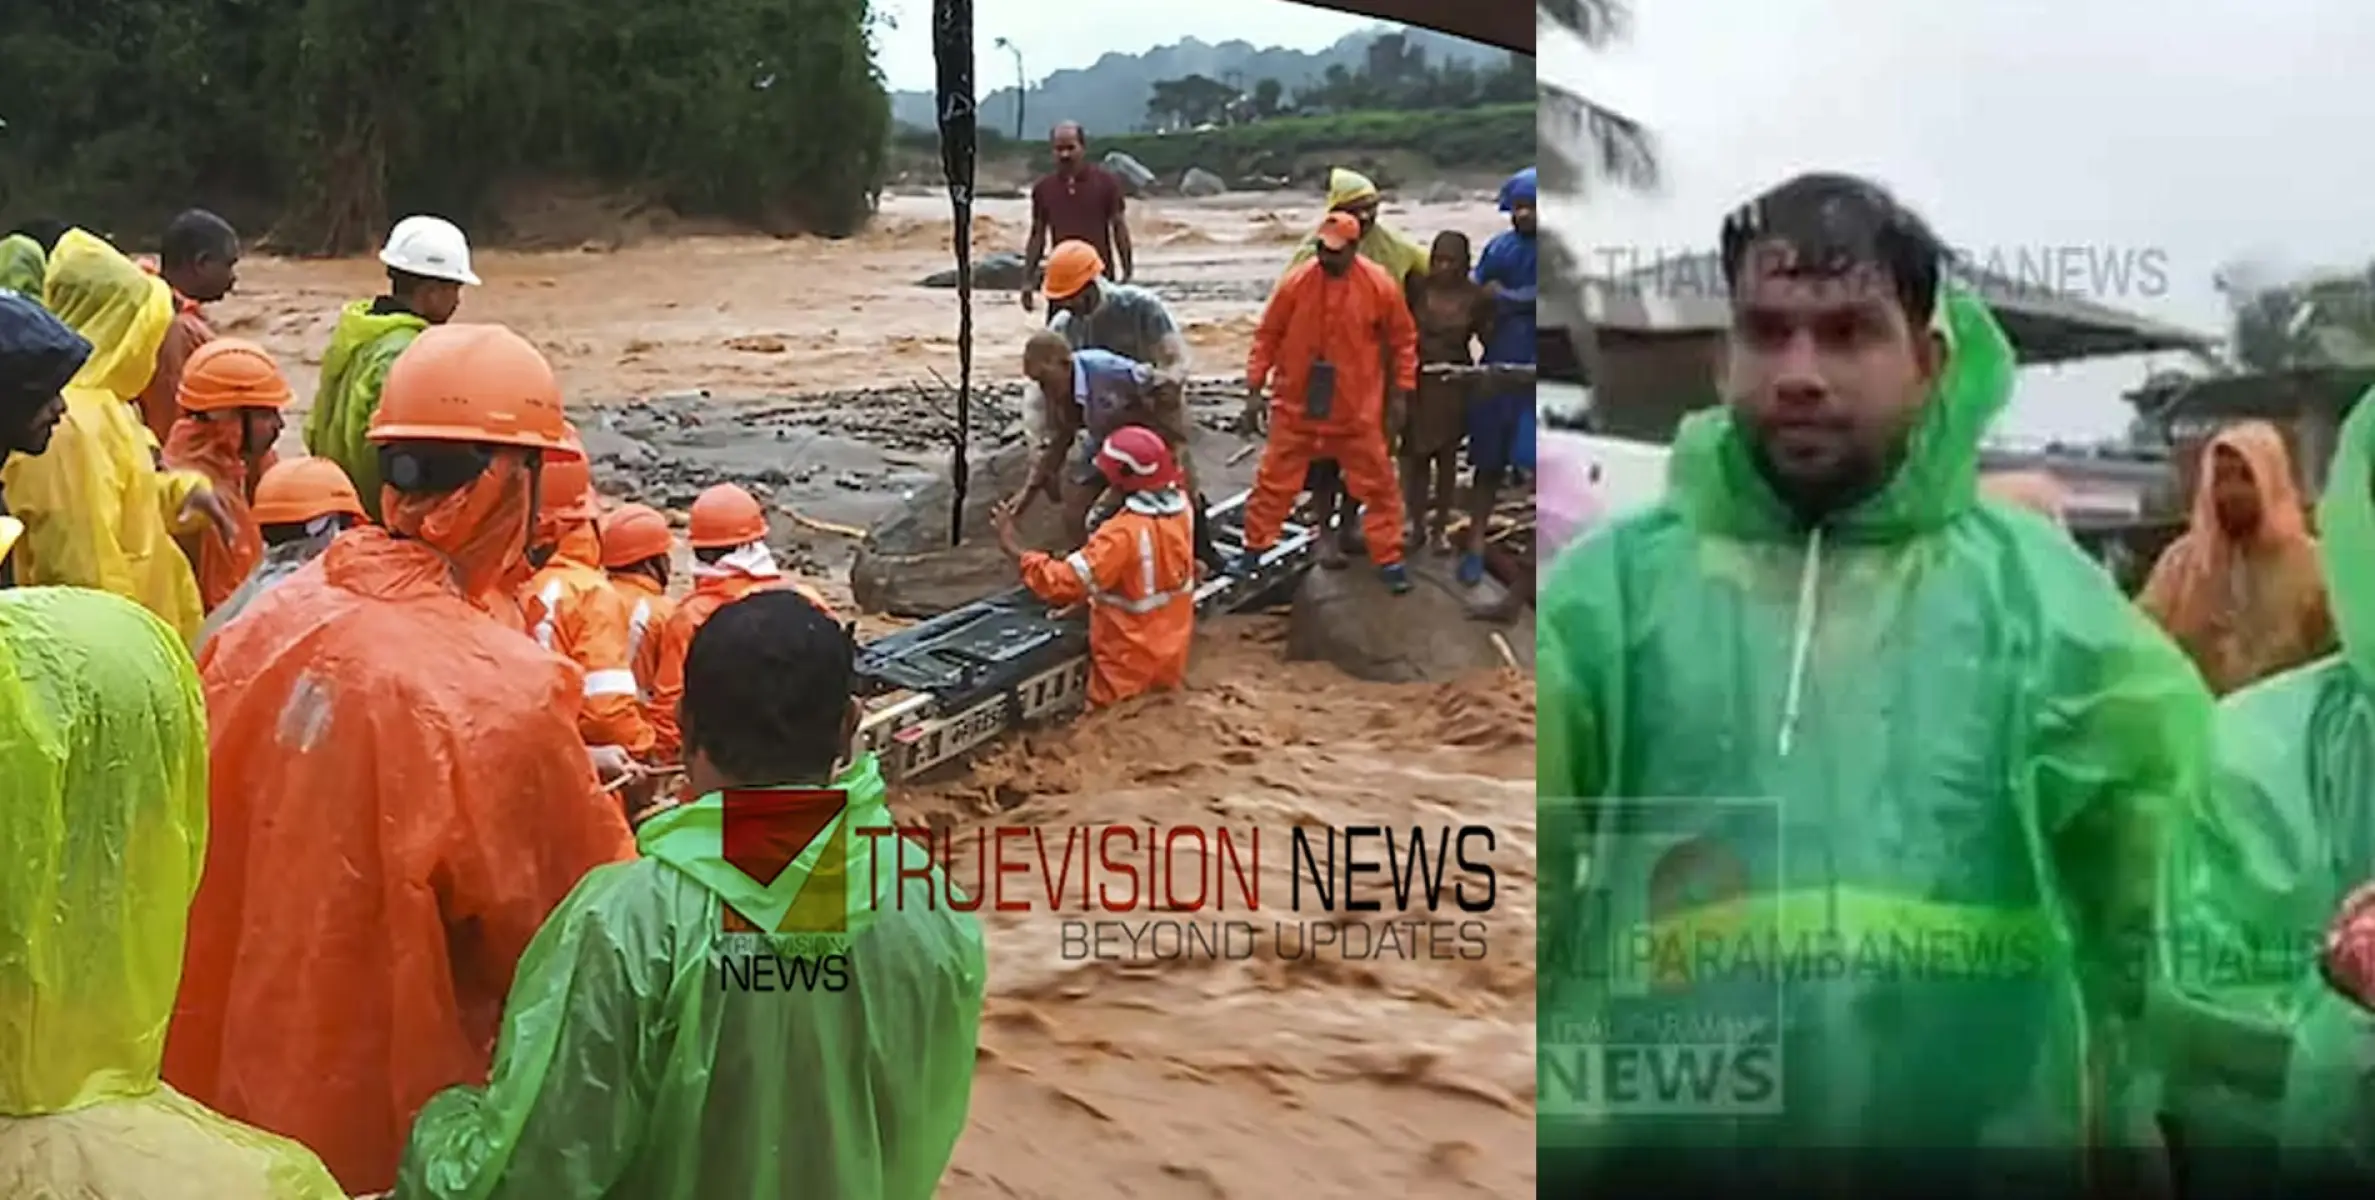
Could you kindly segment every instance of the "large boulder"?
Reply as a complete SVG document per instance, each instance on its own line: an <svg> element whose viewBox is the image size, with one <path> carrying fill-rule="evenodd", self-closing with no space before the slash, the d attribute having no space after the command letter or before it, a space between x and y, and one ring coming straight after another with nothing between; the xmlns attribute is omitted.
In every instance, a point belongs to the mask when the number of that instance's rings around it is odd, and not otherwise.
<svg viewBox="0 0 2375 1200"><path fill-rule="evenodd" d="M1207 197L1223 195L1228 189L1226 182L1218 175L1198 167L1191 167L1183 174L1179 187L1181 194L1192 197Z"/></svg>
<svg viewBox="0 0 2375 1200"><path fill-rule="evenodd" d="M1344 570L1311 569L1294 593L1286 652L1290 659L1328 662L1356 678L1379 682L1441 682L1508 665L1492 635L1499 634L1523 670L1533 671L1535 647L1531 611L1510 623L1475 619L1474 609L1502 598L1501 591L1491 580L1473 589L1458 583L1454 573L1457 560L1429 553L1408 558L1413 590L1398 596L1388 590L1371 565L1358 557Z"/></svg>
<svg viewBox="0 0 2375 1200"><path fill-rule="evenodd" d="M874 525L860 544L850 574L852 595L863 610L913 618L937 615L1018 585L1020 573L999 549L990 508L1019 490L1030 471L1033 452L1027 440L1018 438L986 456L970 459L962 546L949 546L949 516L954 489L945 475L916 488L894 511ZM1192 443L1207 497L1216 501L1248 485L1255 461L1227 462L1244 441L1199 425ZM1056 550L1060 539L1059 507L1041 496L1018 528L1027 547Z"/></svg>
<svg viewBox="0 0 2375 1200"><path fill-rule="evenodd" d="M972 284L976 289L1015 291L1025 286L1025 261L1019 253L1001 252L973 261L971 272ZM956 288L959 273L954 267L932 274L918 281L920 286L935 288Z"/></svg>
<svg viewBox="0 0 2375 1200"><path fill-rule="evenodd" d="M1103 156L1102 164L1121 180L1127 193L1132 196L1146 195L1157 182L1157 176L1131 155L1118 151L1112 151Z"/></svg>

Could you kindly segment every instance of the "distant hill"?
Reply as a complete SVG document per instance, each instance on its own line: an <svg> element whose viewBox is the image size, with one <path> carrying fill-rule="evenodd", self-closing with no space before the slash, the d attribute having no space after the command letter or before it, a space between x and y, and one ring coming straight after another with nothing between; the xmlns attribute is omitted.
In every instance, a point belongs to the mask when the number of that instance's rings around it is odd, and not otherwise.
<svg viewBox="0 0 2375 1200"><path fill-rule="evenodd" d="M1366 48L1380 35L1403 32L1411 46L1423 49L1430 65L1462 60L1481 68L1498 65L1508 59L1505 51L1431 31L1382 23L1351 35L1318 52L1258 47L1238 39L1214 45L1192 38L1133 56L1109 52L1088 68L1060 70L1033 84L1024 107L1025 137L1036 139L1058 120L1078 120L1092 136L1123 134L1142 128L1153 82L1200 74L1251 92L1262 78L1276 78L1289 93L1318 81L1332 64L1354 72L1364 66ZM895 91L890 94L894 123L925 129L936 128L936 102L930 91ZM1011 134L1015 127L1016 90L1009 85L989 93L978 106L981 127ZM976 64L977 87L1011 76L1012 60L999 52L988 52Z"/></svg>

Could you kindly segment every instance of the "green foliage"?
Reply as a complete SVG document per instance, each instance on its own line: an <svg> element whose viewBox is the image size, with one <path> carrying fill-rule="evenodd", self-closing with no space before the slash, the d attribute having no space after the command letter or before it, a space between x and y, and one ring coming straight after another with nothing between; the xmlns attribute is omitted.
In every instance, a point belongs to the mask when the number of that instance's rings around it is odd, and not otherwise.
<svg viewBox="0 0 2375 1200"><path fill-rule="evenodd" d="M887 150L888 102L870 55L867 0L686 0L660 7L633 0L412 0L8 0L0 19L0 222L45 215L137 236L188 204L211 205L247 228L270 227L297 249L355 250L378 238L393 215L426 210L472 221L501 183L522 178L582 179L648 194L686 213L723 215L768 228L847 233L862 223Z"/></svg>
<svg viewBox="0 0 2375 1200"><path fill-rule="evenodd" d="M1482 69L1463 59L1430 64L1426 50L1401 33L1380 35L1366 47L1363 66L1329 65L1318 82L1299 89L1290 100L1278 79L1259 79L1250 93L1200 74L1153 82L1146 106L1144 127L1158 132L1192 129L1205 124L1243 124L1284 115L1469 108L1485 105L1531 103L1536 90L1532 60L1512 54L1497 66Z"/></svg>
<svg viewBox="0 0 2375 1200"><path fill-rule="evenodd" d="M1438 166L1510 171L1534 162L1536 116L1532 104L1515 104L1447 111L1387 111L1284 118L1194 132L1103 137L1092 143L1092 154L1119 151L1133 156L1158 176L1173 180L1187 168L1200 166L1231 181L1260 176L1301 179L1310 173L1306 158L1331 155L1354 159L1364 154L1414 153ZM1394 186L1398 181L1381 177L1380 186Z"/></svg>

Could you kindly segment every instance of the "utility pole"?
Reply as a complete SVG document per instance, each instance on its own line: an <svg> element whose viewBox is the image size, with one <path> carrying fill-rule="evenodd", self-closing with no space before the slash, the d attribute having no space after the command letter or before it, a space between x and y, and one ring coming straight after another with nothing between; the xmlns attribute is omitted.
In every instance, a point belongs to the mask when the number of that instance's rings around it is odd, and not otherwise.
<svg viewBox="0 0 2375 1200"><path fill-rule="evenodd" d="M1019 142L1025 139L1025 104L1027 97L1027 80L1022 53L1018 47L1008 39L1002 36L994 39L995 46L1008 51L1013 56L1017 73L1017 87L1015 123L1015 139Z"/></svg>

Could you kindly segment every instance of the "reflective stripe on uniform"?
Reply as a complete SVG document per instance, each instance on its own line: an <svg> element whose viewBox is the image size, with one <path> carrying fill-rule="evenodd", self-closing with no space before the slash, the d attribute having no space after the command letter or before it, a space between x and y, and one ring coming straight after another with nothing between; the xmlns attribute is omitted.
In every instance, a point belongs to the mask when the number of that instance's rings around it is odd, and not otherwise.
<svg viewBox="0 0 2375 1200"><path fill-rule="evenodd" d="M556 578L548 582L538 595L538 601L543 611L532 632L539 645L548 650L554 649L556 608L563 591L562 581Z"/></svg>
<svg viewBox="0 0 2375 1200"><path fill-rule="evenodd" d="M631 670L614 668L587 672L583 687L583 695L588 698L608 696L634 696L637 692L635 679Z"/></svg>
<svg viewBox="0 0 2375 1200"><path fill-rule="evenodd" d="M1082 582L1093 604L1137 615L1152 613L1182 599L1192 600L1195 590L1193 578L1177 590L1157 590L1155 571L1155 554L1150 530L1142 526L1136 534L1140 585L1145 597L1139 599L1100 590L1089 565L1082 553L1074 552L1065 560Z"/></svg>

